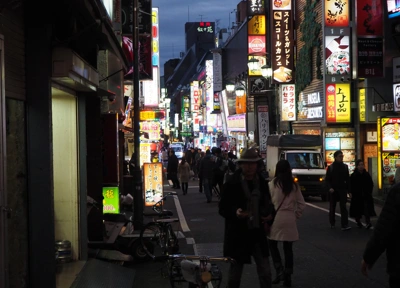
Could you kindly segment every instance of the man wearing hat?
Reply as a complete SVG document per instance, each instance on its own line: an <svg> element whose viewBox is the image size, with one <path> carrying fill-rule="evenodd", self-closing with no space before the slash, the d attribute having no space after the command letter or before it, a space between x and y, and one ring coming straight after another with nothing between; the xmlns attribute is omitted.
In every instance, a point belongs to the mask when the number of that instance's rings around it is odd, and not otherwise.
<svg viewBox="0 0 400 288"><path fill-rule="evenodd" d="M271 272L269 260L269 249L267 240L263 226L263 222L274 210L269 192L267 183L258 171L260 158L256 149L251 148L249 149L244 149L237 161L239 168L229 180L224 185L223 191L219 205L219 214L225 218L224 245L223 252L225 257L231 257L235 259L236 263L231 264L228 277L228 288L239 288L244 264L251 264L251 255L256 263L260 288L271 288Z"/></svg>

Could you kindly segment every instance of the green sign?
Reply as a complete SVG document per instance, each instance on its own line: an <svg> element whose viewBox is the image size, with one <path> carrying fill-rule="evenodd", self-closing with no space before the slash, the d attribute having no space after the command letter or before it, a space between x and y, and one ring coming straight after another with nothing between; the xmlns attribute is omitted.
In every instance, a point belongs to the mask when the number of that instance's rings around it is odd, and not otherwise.
<svg viewBox="0 0 400 288"><path fill-rule="evenodd" d="M120 213L119 200L119 187L103 187L102 191L103 197L103 214L106 213L111 213L116 214Z"/></svg>

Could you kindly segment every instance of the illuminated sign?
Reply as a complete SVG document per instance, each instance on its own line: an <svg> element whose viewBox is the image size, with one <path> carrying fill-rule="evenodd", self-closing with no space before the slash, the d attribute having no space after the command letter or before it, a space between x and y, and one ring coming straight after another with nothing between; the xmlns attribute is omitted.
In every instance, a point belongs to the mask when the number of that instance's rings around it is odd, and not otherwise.
<svg viewBox="0 0 400 288"><path fill-rule="evenodd" d="M227 121L227 126L229 131L246 131L246 123L245 114L239 114L241 115L236 115L228 116Z"/></svg>
<svg viewBox="0 0 400 288"><path fill-rule="evenodd" d="M139 117L141 121L146 121L150 120L163 119L165 116L164 111L146 110L148 111L140 111L140 115Z"/></svg>
<svg viewBox="0 0 400 288"><path fill-rule="evenodd" d="M253 58L259 61L258 64L258 69L252 70L249 69L248 74L250 76L262 76L262 74L261 67L267 64L267 61L265 56L248 56L248 60L251 60Z"/></svg>
<svg viewBox="0 0 400 288"><path fill-rule="evenodd" d="M160 123L158 122L154 122L150 121L152 122L141 122L140 125L140 131L142 131L148 133L149 137L148 140L159 140L160 138Z"/></svg>
<svg viewBox="0 0 400 288"><path fill-rule="evenodd" d="M264 0L248 0L247 2L248 6L248 10L247 8L248 14L249 16L256 15L265 14L265 4Z"/></svg>
<svg viewBox="0 0 400 288"><path fill-rule="evenodd" d="M206 92L206 119L207 129L211 129L212 130L216 125L216 114L210 114L213 110L214 89L213 84L213 60L206 60L206 82L205 80L206 89L205 94Z"/></svg>
<svg viewBox="0 0 400 288"><path fill-rule="evenodd" d="M350 84L326 84L326 123L347 123L351 122L350 96Z"/></svg>
<svg viewBox="0 0 400 288"><path fill-rule="evenodd" d="M190 83L191 106L191 109L192 113L198 113L199 111L199 106L200 102L199 95L199 83L198 81L194 81Z"/></svg>
<svg viewBox="0 0 400 288"><path fill-rule="evenodd" d="M281 1L282 5L277 5L278 7L274 4L272 9L272 24L273 26L271 30L272 36L271 58L273 73L273 83L289 83L293 82L294 56L294 52L293 18L290 1ZM285 2L285 5L282 4Z"/></svg>
<svg viewBox="0 0 400 288"><path fill-rule="evenodd" d="M365 122L366 120L366 90L363 88L359 90L359 116L360 122Z"/></svg>
<svg viewBox="0 0 400 288"><path fill-rule="evenodd" d="M144 198L145 206L153 206L157 202L161 200L163 196L163 168L162 163L144 163L143 166L144 194Z"/></svg>
<svg viewBox="0 0 400 288"><path fill-rule="evenodd" d="M339 27L348 26L349 24L349 19L350 1L340 0L325 0L324 5L325 9L324 13L325 19L325 26L330 27Z"/></svg>
<svg viewBox="0 0 400 288"><path fill-rule="evenodd" d="M152 70L153 80L147 81L143 81L142 84L143 89L141 90L143 91L144 103L145 106L154 107L158 107L159 105L160 94L159 83L159 68L156 66L152 66Z"/></svg>
<svg viewBox="0 0 400 288"><path fill-rule="evenodd" d="M269 109L268 105L259 105L257 106L258 116L258 126L259 134L260 152L264 152L265 153L267 149L267 138L269 134L270 136L269 125Z"/></svg>
<svg viewBox="0 0 400 288"><path fill-rule="evenodd" d="M350 36L326 36L325 39L326 70L326 74L331 75L350 75L350 69Z"/></svg>
<svg viewBox="0 0 400 288"><path fill-rule="evenodd" d="M248 36L248 54L261 53L266 53L266 39L265 35L261 35L259 36Z"/></svg>
<svg viewBox="0 0 400 288"><path fill-rule="evenodd" d="M152 10L152 65L155 66L159 66L159 25L158 12L158 8L153 7Z"/></svg>
<svg viewBox="0 0 400 288"><path fill-rule="evenodd" d="M214 33L213 28L211 24L211 22L199 22L199 25L197 29L198 32L211 33L213 34Z"/></svg>
<svg viewBox="0 0 400 288"><path fill-rule="evenodd" d="M117 187L104 187L102 188L103 202L103 213L106 213L117 214L120 212L119 201L119 188Z"/></svg>
<svg viewBox="0 0 400 288"><path fill-rule="evenodd" d="M266 19L265 15L257 15L250 19L248 23L248 35L265 35L266 33Z"/></svg>
<svg viewBox="0 0 400 288"><path fill-rule="evenodd" d="M357 36L383 36L383 5L382 0L357 0Z"/></svg>
<svg viewBox="0 0 400 288"><path fill-rule="evenodd" d="M281 85L281 110L282 108L281 116L281 120L284 121L294 121L296 120L296 116L295 95L295 85L293 84L284 84L286 85Z"/></svg>

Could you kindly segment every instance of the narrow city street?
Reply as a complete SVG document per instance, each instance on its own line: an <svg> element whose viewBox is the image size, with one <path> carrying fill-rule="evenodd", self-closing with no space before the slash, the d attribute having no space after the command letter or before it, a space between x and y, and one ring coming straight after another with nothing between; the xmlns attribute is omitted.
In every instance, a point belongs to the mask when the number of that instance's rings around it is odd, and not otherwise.
<svg viewBox="0 0 400 288"><path fill-rule="evenodd" d="M359 229L351 218L350 220L351 231L340 231L340 214L336 217L336 229L331 229L328 220L328 202L323 202L318 198L306 198L307 206L302 218L298 222L300 240L294 244L294 273L292 277L292 287L301 288L351 288L388 287L385 269L386 263L386 256L382 255L367 278L360 273L360 264L364 247L373 230ZM214 197L212 203L206 203L205 195L199 192L197 181L190 181L189 186L189 193L183 196L181 191L177 189L172 189L166 185L163 192L176 191L180 195L175 199L170 198L165 203L165 208L173 210L176 216L180 218L181 224L180 230L184 236L180 241L180 253L215 256L222 256L224 220L218 213L218 199ZM146 288L161 287L170 287L168 279L162 276L163 267L162 263L147 262L130 265L136 272L134 287ZM255 264L246 266L243 274L241 287L248 288L258 286ZM228 264L219 264L224 277L220 288L226 288L226 283ZM376 205L376 213L380 213L381 207ZM187 287L187 284L180 284L175 287ZM378 218L373 218L374 225Z"/></svg>

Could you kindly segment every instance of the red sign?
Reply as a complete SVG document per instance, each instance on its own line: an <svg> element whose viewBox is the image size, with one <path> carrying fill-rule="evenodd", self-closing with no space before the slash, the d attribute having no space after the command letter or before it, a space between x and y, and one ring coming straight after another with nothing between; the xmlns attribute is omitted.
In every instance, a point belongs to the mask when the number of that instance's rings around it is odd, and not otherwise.
<svg viewBox="0 0 400 288"><path fill-rule="evenodd" d="M248 36L248 54L265 53L266 53L266 46L265 35L261 35L259 36Z"/></svg>
<svg viewBox="0 0 400 288"><path fill-rule="evenodd" d="M382 0L357 0L357 36L365 36L369 35L376 36L383 36L383 11Z"/></svg>

